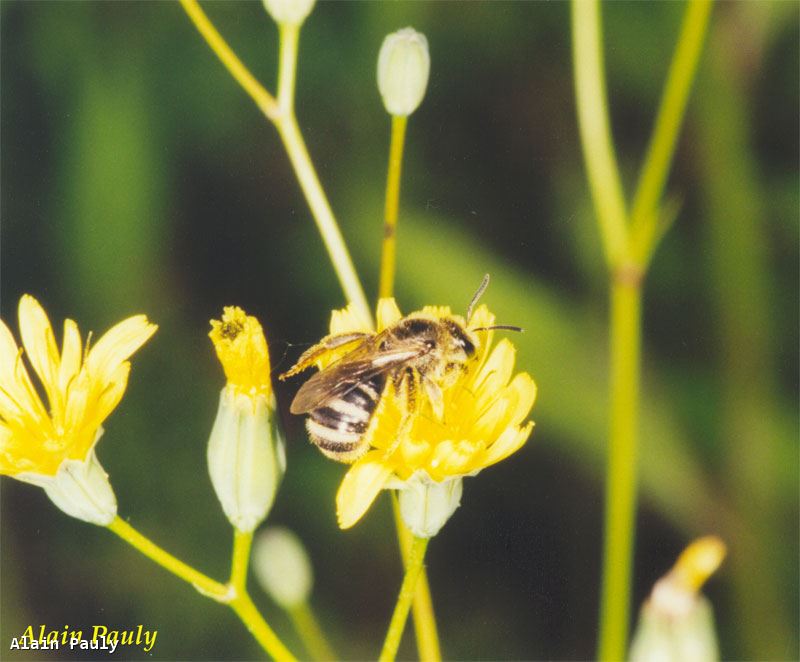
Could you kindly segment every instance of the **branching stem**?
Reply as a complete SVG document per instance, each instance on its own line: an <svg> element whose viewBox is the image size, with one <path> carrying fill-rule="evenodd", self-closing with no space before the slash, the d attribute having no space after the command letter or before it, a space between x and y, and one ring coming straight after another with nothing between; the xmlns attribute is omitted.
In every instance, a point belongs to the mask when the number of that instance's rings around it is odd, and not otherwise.
<svg viewBox="0 0 800 662"><path fill-rule="evenodd" d="M116 517L107 528L144 555L176 576L193 585L198 592L221 603L229 605L267 653L279 662L292 662L296 659L272 630L252 602L245 585L247 562L252 534L236 533L233 556L231 582L227 585L217 582L168 553L119 517Z"/></svg>
<svg viewBox="0 0 800 662"><path fill-rule="evenodd" d="M611 136L603 65L600 8L598 0L572 0L572 23L575 84L580 132L587 174L610 276L610 401L609 444L606 481L605 531L598 653L600 661L624 659L626 651L630 616L631 575L635 530L639 383L640 375L642 286L651 257L677 207L662 209L661 202L710 15L711 0L689 0L676 50L673 58L629 217L628 215Z"/></svg>

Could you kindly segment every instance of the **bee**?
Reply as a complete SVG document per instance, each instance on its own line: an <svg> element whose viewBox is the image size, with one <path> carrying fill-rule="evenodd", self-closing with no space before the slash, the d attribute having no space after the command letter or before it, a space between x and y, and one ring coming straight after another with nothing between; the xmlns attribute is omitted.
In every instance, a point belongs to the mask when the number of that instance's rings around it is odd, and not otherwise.
<svg viewBox="0 0 800 662"><path fill-rule="evenodd" d="M291 414L309 414L305 425L311 439L327 457L350 464L369 450L366 433L379 403L390 386L403 399L405 415L401 428L422 405L421 394L425 395L438 419L443 417L443 390L452 385L478 355L480 340L477 332L492 329L522 330L517 327L501 325L471 329L469 325L475 305L487 286L490 278L486 275L467 308L466 325L459 316L437 317L422 313L413 313L378 333L350 333L329 335L303 353L295 365L278 378L284 380L307 369L320 360L345 350L344 355L306 381L299 390L290 406Z"/></svg>

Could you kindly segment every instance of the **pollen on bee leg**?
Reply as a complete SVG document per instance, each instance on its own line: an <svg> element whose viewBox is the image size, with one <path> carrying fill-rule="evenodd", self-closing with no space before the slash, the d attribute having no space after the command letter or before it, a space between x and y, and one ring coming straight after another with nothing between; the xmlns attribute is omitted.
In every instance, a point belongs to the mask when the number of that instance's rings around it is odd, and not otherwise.
<svg viewBox="0 0 800 662"><path fill-rule="evenodd" d="M425 390L432 408L435 416L438 421L442 421L444 418L444 404L442 390L434 381L429 379L425 381Z"/></svg>

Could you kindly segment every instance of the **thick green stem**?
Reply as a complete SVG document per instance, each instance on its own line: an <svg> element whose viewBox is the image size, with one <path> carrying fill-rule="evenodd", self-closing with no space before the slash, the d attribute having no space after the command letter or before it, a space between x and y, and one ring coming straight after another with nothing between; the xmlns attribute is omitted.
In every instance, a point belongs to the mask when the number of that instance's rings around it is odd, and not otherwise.
<svg viewBox="0 0 800 662"><path fill-rule="evenodd" d="M246 581L253 535L252 532L242 532L234 528L234 539L231 568L231 573L230 584L239 592L246 592Z"/></svg>
<svg viewBox="0 0 800 662"><path fill-rule="evenodd" d="M603 68L600 8L597 0L572 0L574 70L579 126L590 189L611 278L610 355L610 428L606 488L605 533L598 656L600 660L619 660L625 656L629 623L631 582L636 507L637 439L641 329L641 284L651 257L672 212L662 213L659 208L709 18L711 0L690 0L637 188L632 214L628 216L611 137Z"/></svg>
<svg viewBox="0 0 800 662"><path fill-rule="evenodd" d="M637 446L641 319L641 285L637 272L619 272L612 285L611 296L610 360L611 364L611 409L606 486L605 531L601 602L600 638L598 660L620 660L624 658L627 645L630 610L631 576L634 541L636 502Z"/></svg>
<svg viewBox="0 0 800 662"><path fill-rule="evenodd" d="M300 26L296 25L283 24L279 26L280 38L278 83L278 96L277 100L283 117L294 113L294 104L297 58Z"/></svg>

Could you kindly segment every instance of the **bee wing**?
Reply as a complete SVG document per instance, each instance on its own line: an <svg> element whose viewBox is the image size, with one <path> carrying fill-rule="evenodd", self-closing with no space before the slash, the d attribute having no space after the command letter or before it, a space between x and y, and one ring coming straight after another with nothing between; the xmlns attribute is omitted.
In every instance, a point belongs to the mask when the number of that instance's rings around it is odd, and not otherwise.
<svg viewBox="0 0 800 662"><path fill-rule="evenodd" d="M422 354L425 348L418 347L404 347L382 352L373 352L366 348L358 348L327 368L314 375L300 388L291 405L290 410L293 414L307 413L322 406L330 401L343 396L375 376L391 370Z"/></svg>

